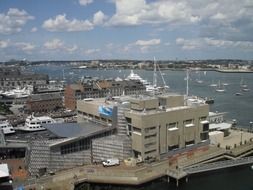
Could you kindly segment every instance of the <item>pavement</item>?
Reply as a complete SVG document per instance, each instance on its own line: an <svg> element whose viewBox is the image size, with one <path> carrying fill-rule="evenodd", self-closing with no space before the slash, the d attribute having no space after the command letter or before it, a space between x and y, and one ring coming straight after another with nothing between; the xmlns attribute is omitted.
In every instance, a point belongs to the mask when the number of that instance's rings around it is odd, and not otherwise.
<svg viewBox="0 0 253 190"><path fill-rule="evenodd" d="M253 138L253 133L247 132L246 131L234 130L231 129L230 131L230 135L226 137L224 137L223 142L220 143L220 145L222 148L226 148L226 146L229 146L233 148L235 145L235 143L238 147L242 141L242 144L245 144L245 141L249 142L251 138L252 140Z"/></svg>

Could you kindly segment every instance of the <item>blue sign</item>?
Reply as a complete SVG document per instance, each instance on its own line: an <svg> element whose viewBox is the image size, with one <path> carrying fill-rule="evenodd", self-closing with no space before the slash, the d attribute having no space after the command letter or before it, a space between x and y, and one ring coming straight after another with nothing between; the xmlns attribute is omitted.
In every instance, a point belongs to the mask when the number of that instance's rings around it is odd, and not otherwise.
<svg viewBox="0 0 253 190"><path fill-rule="evenodd" d="M99 113L105 116L107 116L111 117L113 112L113 108L105 106L99 106L99 110L98 108Z"/></svg>

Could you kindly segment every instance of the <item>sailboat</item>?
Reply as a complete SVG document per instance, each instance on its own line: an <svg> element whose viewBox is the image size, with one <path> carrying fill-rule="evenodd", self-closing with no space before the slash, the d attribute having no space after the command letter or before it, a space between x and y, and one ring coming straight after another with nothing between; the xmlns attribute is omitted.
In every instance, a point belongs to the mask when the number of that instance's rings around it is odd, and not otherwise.
<svg viewBox="0 0 253 190"><path fill-rule="evenodd" d="M217 87L217 84L212 81L212 83L208 86L213 87Z"/></svg>
<svg viewBox="0 0 253 190"><path fill-rule="evenodd" d="M226 91L224 87L222 86L220 81L219 81L217 89L216 87L216 92L225 92Z"/></svg>
<svg viewBox="0 0 253 190"><path fill-rule="evenodd" d="M243 78L242 78L240 83L241 91L247 92L251 90L249 89L247 84L244 82Z"/></svg>

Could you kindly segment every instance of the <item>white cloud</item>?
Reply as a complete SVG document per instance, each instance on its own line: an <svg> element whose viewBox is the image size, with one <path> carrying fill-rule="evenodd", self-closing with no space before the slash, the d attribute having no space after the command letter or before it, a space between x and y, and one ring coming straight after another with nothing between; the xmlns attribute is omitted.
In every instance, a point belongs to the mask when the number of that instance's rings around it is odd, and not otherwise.
<svg viewBox="0 0 253 190"><path fill-rule="evenodd" d="M0 40L0 48L3 49L9 47L10 43L10 40Z"/></svg>
<svg viewBox="0 0 253 190"><path fill-rule="evenodd" d="M31 30L31 32L37 32L37 27L33 27Z"/></svg>
<svg viewBox="0 0 253 190"><path fill-rule="evenodd" d="M149 40L138 40L132 43L127 44L127 45L122 48L120 48L122 52L128 52L132 51L131 52L135 51L136 52L138 50L143 53L147 53L150 49L153 49L159 47L157 46L161 44L161 40L159 39L151 39Z"/></svg>
<svg viewBox="0 0 253 190"><path fill-rule="evenodd" d="M76 45L70 46L66 46L64 42L61 40L56 38L50 41L48 41L44 43L44 47L48 50L59 51L65 51L69 53L72 53L76 51L77 49L78 51L78 46Z"/></svg>
<svg viewBox="0 0 253 190"><path fill-rule="evenodd" d="M143 40L137 40L135 43L136 45L141 46L148 46L159 45L161 41L160 39L153 39L149 40L145 40L147 41Z"/></svg>
<svg viewBox="0 0 253 190"><path fill-rule="evenodd" d="M199 33L202 37L222 38L228 40L233 40L234 38L238 38L238 40L253 40L252 34L253 28L253 6L252 0L204 0L160 0L153 1L145 0L114 0L112 1L115 5L115 12L105 25L112 26L133 26L147 24L158 26L158 27L163 26L170 30L184 26L189 26L198 27Z"/></svg>
<svg viewBox="0 0 253 190"><path fill-rule="evenodd" d="M222 48L231 49L231 48L240 50L253 51L253 42L249 41L235 41L218 39L208 38L197 38L191 39L177 38L176 40L176 44L182 47L183 50L191 50L209 48L213 48L217 49L218 48Z"/></svg>
<svg viewBox="0 0 253 190"><path fill-rule="evenodd" d="M64 48L64 42L59 39L53 39L53 40L45 42L44 45L45 48L49 50L55 50Z"/></svg>
<svg viewBox="0 0 253 190"><path fill-rule="evenodd" d="M85 6L92 3L94 1L92 0L79 0L79 4L83 6Z"/></svg>
<svg viewBox="0 0 253 190"><path fill-rule="evenodd" d="M200 17L192 12L191 8L188 4L186 0L176 1L171 0L163 1L161 0L148 3L144 0L130 0L126 1L122 0L115 0L116 12L111 18L108 24L111 25L131 25L150 24L165 23L165 22L178 24L187 23L195 23L201 21Z"/></svg>
<svg viewBox="0 0 253 190"><path fill-rule="evenodd" d="M14 44L14 46L23 51L27 53L31 53L33 49L34 50L36 47L36 46L30 43L22 42L18 42Z"/></svg>
<svg viewBox="0 0 253 190"><path fill-rule="evenodd" d="M65 50L70 53L72 53L76 51L77 49L78 51L78 46L76 45L71 46L73 47L65 47Z"/></svg>
<svg viewBox="0 0 253 190"><path fill-rule="evenodd" d="M93 17L93 24L95 25L99 25L103 24L107 17L102 11L99 11L95 13Z"/></svg>
<svg viewBox="0 0 253 190"><path fill-rule="evenodd" d="M88 49L83 52L87 55L88 55L100 52L100 49Z"/></svg>
<svg viewBox="0 0 253 190"><path fill-rule="evenodd" d="M93 23L92 23L88 20L76 20L78 19L69 20L67 19L65 14L61 14L63 15L58 15L53 19L51 18L45 21L44 22L42 26L44 28L49 31L53 32L58 31L65 31L69 32L76 31L85 31L92 30L93 28Z"/></svg>
<svg viewBox="0 0 253 190"><path fill-rule="evenodd" d="M10 8L6 14L2 13L0 13L0 34L9 34L16 33L21 31L23 26L27 23L27 21L34 19L34 17L28 14L25 10L21 10L14 8Z"/></svg>

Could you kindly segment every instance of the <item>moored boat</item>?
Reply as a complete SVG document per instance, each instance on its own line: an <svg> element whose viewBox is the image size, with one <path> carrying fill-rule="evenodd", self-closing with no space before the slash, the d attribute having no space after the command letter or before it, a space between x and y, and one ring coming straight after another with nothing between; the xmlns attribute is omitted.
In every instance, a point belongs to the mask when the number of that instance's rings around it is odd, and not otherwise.
<svg viewBox="0 0 253 190"><path fill-rule="evenodd" d="M6 136L6 134L10 134L15 133L15 131L13 127L9 122L8 120L3 120L5 121L0 121L0 130L3 130L3 132Z"/></svg>
<svg viewBox="0 0 253 190"><path fill-rule="evenodd" d="M60 122L56 120L48 116L41 116L37 117L32 114L33 115L28 116L26 119L24 126L18 127L17 129L21 131L29 132L40 131L45 130L45 127L44 129L43 124L47 124L58 123ZM63 121L59 121L61 122Z"/></svg>

